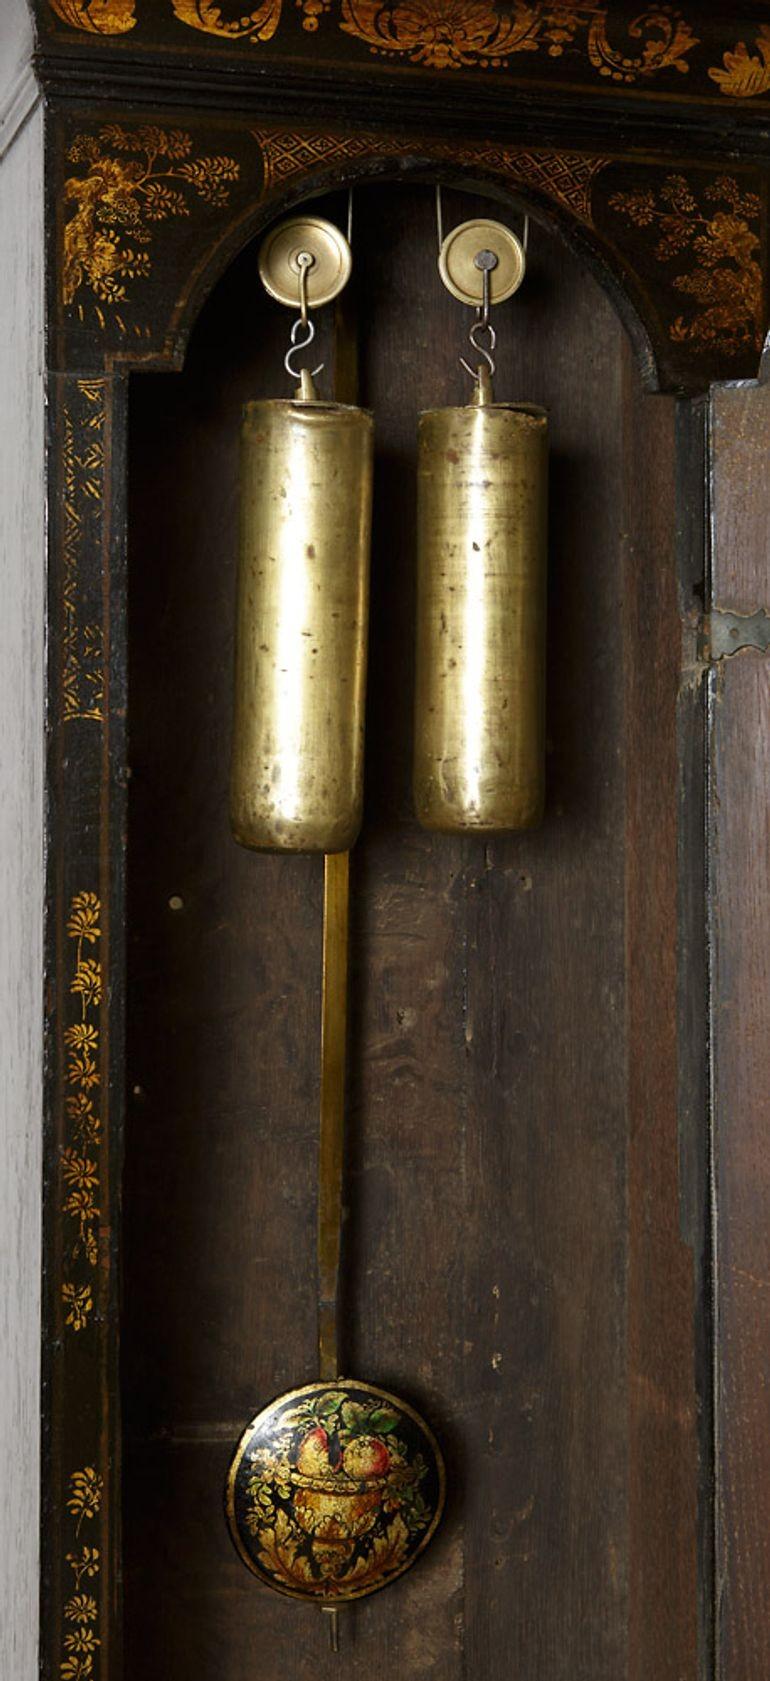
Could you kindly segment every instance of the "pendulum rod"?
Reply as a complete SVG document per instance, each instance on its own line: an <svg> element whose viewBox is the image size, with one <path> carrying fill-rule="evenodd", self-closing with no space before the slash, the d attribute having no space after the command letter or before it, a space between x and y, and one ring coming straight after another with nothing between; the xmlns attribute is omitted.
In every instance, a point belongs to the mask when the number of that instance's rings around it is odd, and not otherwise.
<svg viewBox="0 0 770 1681"><path fill-rule="evenodd" d="M317 1246L319 1379L333 1381L340 1377L339 1301L342 1233L349 927L349 852L324 855L321 1059ZM335 363L334 374L335 400L355 405L358 396L357 321L353 292L346 287L336 301L334 340ZM328 1624L330 1650L339 1652L339 1612L336 1606L322 1608ZM352 241L352 188L348 195L348 243Z"/></svg>
<svg viewBox="0 0 770 1681"><path fill-rule="evenodd" d="M319 1378L333 1382L340 1374L339 1311L343 1178L349 915L349 853L325 854L324 871L321 1062L318 1206L318 1310ZM337 298L334 331L334 393L336 402L355 404L358 398L357 315L353 290L346 286ZM353 191L348 192L348 242L352 237ZM336 1637L336 1613L331 1623Z"/></svg>
<svg viewBox="0 0 770 1681"><path fill-rule="evenodd" d="M321 1058L317 1248L319 1379L333 1381L339 1377L339 1301L343 1182L345 1073L346 1058L349 894L349 852L324 855L324 877ZM322 1608L328 1619L331 1651L339 1651L338 1609L332 1606Z"/></svg>
<svg viewBox="0 0 770 1681"><path fill-rule="evenodd" d="M324 897L318 1211L317 1231L319 1379L334 1381L340 1376L338 1322L342 1217L348 949L349 853L325 854L324 865Z"/></svg>

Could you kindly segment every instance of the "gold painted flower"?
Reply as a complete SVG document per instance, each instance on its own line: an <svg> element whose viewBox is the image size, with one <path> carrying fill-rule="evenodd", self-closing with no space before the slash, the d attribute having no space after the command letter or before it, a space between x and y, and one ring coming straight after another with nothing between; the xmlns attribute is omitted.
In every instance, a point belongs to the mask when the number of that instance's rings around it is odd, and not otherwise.
<svg viewBox="0 0 770 1681"><path fill-rule="evenodd" d="M79 1554L71 1553L66 1553L66 1560L73 1572L79 1590L82 1577L92 1578L99 1574L100 1568L100 1553L98 1548L90 1548L84 1545Z"/></svg>
<svg viewBox="0 0 770 1681"><path fill-rule="evenodd" d="M64 1606L64 1615L66 1619L79 1623L97 1622L98 1618L98 1605L92 1594L78 1593L71 1598ZM69 1560L72 1555L67 1555Z"/></svg>
<svg viewBox="0 0 770 1681"><path fill-rule="evenodd" d="M92 1189L98 1185L98 1173L96 1164L87 1158L79 1155L73 1150L68 1148L62 1152L62 1167L64 1176L68 1183L73 1185L80 1189Z"/></svg>
<svg viewBox="0 0 770 1681"><path fill-rule="evenodd" d="M68 1066L68 1079L70 1084L79 1084L83 1089L87 1090L100 1083L100 1076L95 1063L86 1050L71 1056Z"/></svg>
<svg viewBox="0 0 770 1681"><path fill-rule="evenodd" d="M66 1110L75 1137L82 1146L99 1144L101 1135L101 1122L99 1116L94 1112L92 1100L86 1096L83 1091L73 1095L68 1096L66 1100Z"/></svg>
<svg viewBox="0 0 770 1681"><path fill-rule="evenodd" d="M705 263L709 265L726 258L732 258L739 267L745 267L754 257L760 246L760 240L757 234L742 218L727 212L716 212L710 222L706 231L695 238L693 245Z"/></svg>
<svg viewBox="0 0 770 1681"><path fill-rule="evenodd" d="M78 1187L71 1192L65 1202L63 1212L78 1217L82 1223L89 1221L98 1216L99 1211L94 1203L91 1189Z"/></svg>
<svg viewBox="0 0 770 1681"><path fill-rule="evenodd" d="M493 6L482 0L469 4L462 1L453 5L450 0L447 5L405 4L399 8L398 17L399 29L406 40L411 39L418 49L417 58L438 69L459 66L488 51L500 22Z"/></svg>
<svg viewBox="0 0 770 1681"><path fill-rule="evenodd" d="M98 961L86 959L79 963L71 985L71 992L81 995L84 1007L96 1006L101 1002L102 990L102 972L101 965Z"/></svg>
<svg viewBox="0 0 770 1681"><path fill-rule="evenodd" d="M96 894L91 892L81 892L74 896L71 903L70 914L67 924L67 932L70 937L85 940L90 943L95 943L100 936L101 931L99 926L100 902Z"/></svg>
<svg viewBox="0 0 770 1681"><path fill-rule="evenodd" d="M60 1665L60 1673L61 1681L90 1681L93 1676L93 1658L91 1654L84 1656L72 1654Z"/></svg>
<svg viewBox="0 0 770 1681"><path fill-rule="evenodd" d="M75 1126L86 1116L92 1112L92 1100L81 1093L67 1095L66 1106L68 1116Z"/></svg>
<svg viewBox="0 0 770 1681"><path fill-rule="evenodd" d="M76 1023L65 1030L64 1038L67 1045L80 1050L97 1052L98 1044L98 1032L94 1026L84 1023Z"/></svg>
<svg viewBox="0 0 770 1681"><path fill-rule="evenodd" d="M75 1653L81 1656L86 1656L94 1653L101 1643L99 1639L90 1628L81 1625L73 1631L65 1634L64 1639L64 1650Z"/></svg>
<svg viewBox="0 0 770 1681"><path fill-rule="evenodd" d="M619 209L629 215L636 225L641 226L649 225L655 220L656 208L654 195L651 191L637 190L624 193L617 193L610 196L609 205L611 209Z"/></svg>
<svg viewBox="0 0 770 1681"><path fill-rule="evenodd" d="M84 1470L74 1472L70 1478L70 1493L67 1503L68 1510L76 1517L78 1532L84 1519L91 1520L96 1516L100 1508L103 1491L103 1479L92 1466L87 1466Z"/></svg>
<svg viewBox="0 0 770 1681"><path fill-rule="evenodd" d="M69 1309L64 1322L78 1332L86 1328L89 1316L93 1308L93 1299L90 1285L80 1286L70 1283L65 1283L62 1287L62 1299Z"/></svg>

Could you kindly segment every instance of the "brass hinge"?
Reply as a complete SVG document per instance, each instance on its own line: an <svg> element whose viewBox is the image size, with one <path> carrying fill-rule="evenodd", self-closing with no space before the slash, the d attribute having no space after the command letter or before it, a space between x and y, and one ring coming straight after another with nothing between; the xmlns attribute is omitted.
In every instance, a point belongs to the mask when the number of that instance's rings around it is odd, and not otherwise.
<svg viewBox="0 0 770 1681"><path fill-rule="evenodd" d="M770 612L761 608L747 615L715 607L703 620L703 658L708 662L715 662L730 656L744 649L754 649L766 654L770 649Z"/></svg>

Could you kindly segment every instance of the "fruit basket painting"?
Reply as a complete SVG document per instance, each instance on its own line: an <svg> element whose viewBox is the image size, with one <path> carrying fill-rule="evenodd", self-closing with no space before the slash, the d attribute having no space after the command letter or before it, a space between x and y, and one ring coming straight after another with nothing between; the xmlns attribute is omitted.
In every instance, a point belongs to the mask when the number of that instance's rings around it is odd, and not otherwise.
<svg viewBox="0 0 770 1681"><path fill-rule="evenodd" d="M283 1396L260 1413L246 1429L231 1468L226 1494L228 1522L237 1550L250 1569L278 1591L331 1604L361 1597L388 1583L408 1567L429 1541L441 1516L444 1499L444 1469L438 1447L423 1421L401 1400L371 1385L340 1382L316 1383Z"/></svg>

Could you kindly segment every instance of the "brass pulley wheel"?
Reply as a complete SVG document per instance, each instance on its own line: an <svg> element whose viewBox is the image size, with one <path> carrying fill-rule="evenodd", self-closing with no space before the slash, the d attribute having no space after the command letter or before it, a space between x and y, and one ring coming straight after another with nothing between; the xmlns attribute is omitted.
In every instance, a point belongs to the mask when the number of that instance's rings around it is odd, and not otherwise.
<svg viewBox="0 0 770 1681"><path fill-rule="evenodd" d="M280 303L289 306L297 306L302 268L306 267L306 295L308 309L319 308L336 298L348 281L352 268L351 247L339 228L321 217L301 216L280 223L268 233L260 249L258 261L260 277L267 292Z"/></svg>
<svg viewBox="0 0 770 1681"><path fill-rule="evenodd" d="M439 270L443 283L457 301L481 308L484 297L484 270L489 274L489 304L502 303L516 292L524 277L526 261L523 245L512 231L500 223L484 217L467 221L453 228L443 240L438 259Z"/></svg>

